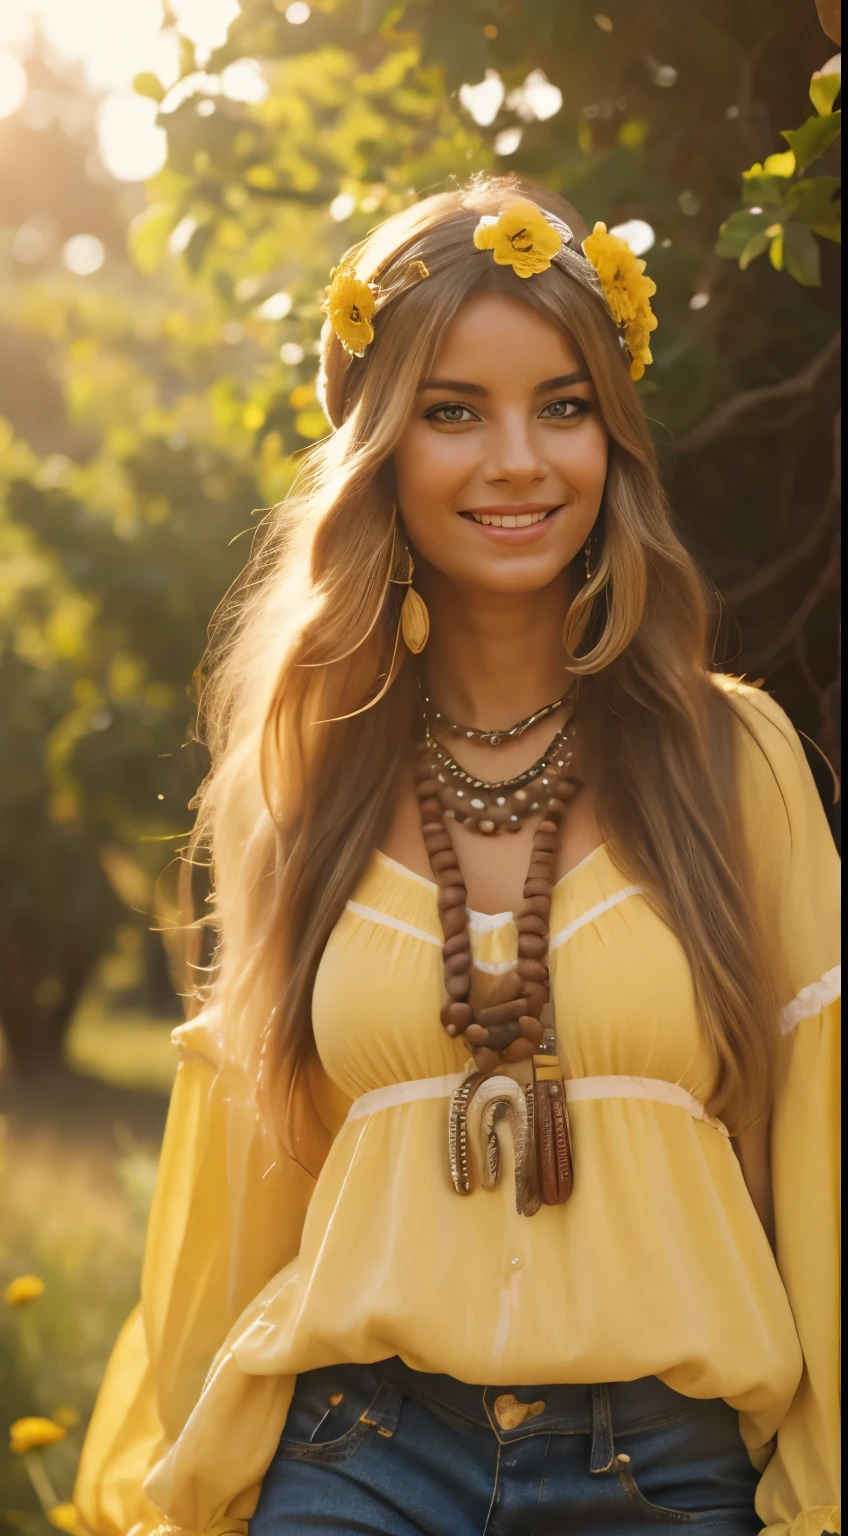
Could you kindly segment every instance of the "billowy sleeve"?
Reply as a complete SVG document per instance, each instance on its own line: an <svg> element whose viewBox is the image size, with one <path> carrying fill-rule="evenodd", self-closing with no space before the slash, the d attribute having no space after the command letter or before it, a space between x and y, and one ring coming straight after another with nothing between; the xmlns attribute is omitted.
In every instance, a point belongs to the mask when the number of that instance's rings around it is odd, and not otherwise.
<svg viewBox="0 0 848 1536"><path fill-rule="evenodd" d="M765 918L775 937L781 1012L777 1082L770 1129L776 1260L793 1312L803 1356L803 1374L758 1487L756 1506L767 1536L815 1536L840 1530L839 1236L840 948L838 855L801 743L783 712L768 696L746 688L740 703L748 714L753 738L743 750L747 766L743 794L758 887Z"/></svg>
<svg viewBox="0 0 848 1536"><path fill-rule="evenodd" d="M173 1033L180 1059L171 1100L148 1230L139 1303L120 1334L106 1372L84 1444L74 1498L85 1527L95 1536L147 1536L164 1525L163 1516L146 1495L142 1486L152 1468L181 1433L200 1395L209 1367L236 1318L274 1275L296 1254L315 1179L284 1155L258 1114L253 1096L223 1052L218 1014L212 1007Z"/></svg>

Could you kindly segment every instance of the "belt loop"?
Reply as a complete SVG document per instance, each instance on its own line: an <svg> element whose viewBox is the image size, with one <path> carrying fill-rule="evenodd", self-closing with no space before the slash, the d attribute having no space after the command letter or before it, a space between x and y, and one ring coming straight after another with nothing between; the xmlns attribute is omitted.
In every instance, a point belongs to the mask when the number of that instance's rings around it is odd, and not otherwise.
<svg viewBox="0 0 848 1536"><path fill-rule="evenodd" d="M610 1470L615 1456L612 1419L608 1386L604 1384L592 1384L592 1438L589 1469L592 1474Z"/></svg>
<svg viewBox="0 0 848 1536"><path fill-rule="evenodd" d="M360 1417L360 1422L377 1429L378 1433L385 1437L390 1437L395 1433L403 1404L404 1398L399 1388L384 1379L381 1383L376 1397Z"/></svg>

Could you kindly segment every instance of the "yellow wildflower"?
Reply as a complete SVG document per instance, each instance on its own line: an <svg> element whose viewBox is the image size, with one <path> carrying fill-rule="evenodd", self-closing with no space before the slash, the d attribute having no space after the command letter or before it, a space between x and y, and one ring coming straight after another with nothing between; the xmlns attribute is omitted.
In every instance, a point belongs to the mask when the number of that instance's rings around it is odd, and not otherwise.
<svg viewBox="0 0 848 1536"><path fill-rule="evenodd" d="M584 254L596 269L599 281L614 321L621 329L631 358L630 373L634 380L640 379L652 358L649 345L650 334L658 324L650 306L650 298L656 291L656 284L644 275L646 263L635 255L625 240L608 233L605 224L597 222L592 233L583 243Z"/></svg>
<svg viewBox="0 0 848 1536"><path fill-rule="evenodd" d="M357 278L349 268L339 267L332 270L328 295L324 307L334 332L346 351L360 358L375 336L371 322L375 310L375 296L368 284Z"/></svg>
<svg viewBox="0 0 848 1536"><path fill-rule="evenodd" d="M40 1297L45 1289L45 1283L36 1275L21 1275L12 1280L3 1291L3 1300L7 1305L15 1307L23 1306Z"/></svg>
<svg viewBox="0 0 848 1536"><path fill-rule="evenodd" d="M48 1522L59 1530L67 1533L71 1536L84 1536L84 1529L75 1505L71 1502L64 1502L53 1507L47 1513Z"/></svg>
<svg viewBox="0 0 848 1536"><path fill-rule="evenodd" d="M510 265L519 277L526 278L549 269L552 259L561 248L562 239L535 203L527 199L517 198L509 201L497 216L483 216L474 232L474 245L481 250L492 250L497 265Z"/></svg>
<svg viewBox="0 0 848 1536"><path fill-rule="evenodd" d="M40 1417L25 1417L14 1422L9 1429L11 1453L18 1455L23 1455L30 1451L46 1447L64 1439L67 1432L65 1428L51 1420Z"/></svg>

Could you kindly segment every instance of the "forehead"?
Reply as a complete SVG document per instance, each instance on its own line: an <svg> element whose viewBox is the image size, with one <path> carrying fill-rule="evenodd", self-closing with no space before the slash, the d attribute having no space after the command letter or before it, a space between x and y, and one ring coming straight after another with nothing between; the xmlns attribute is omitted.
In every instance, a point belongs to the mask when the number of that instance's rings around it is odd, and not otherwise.
<svg viewBox="0 0 848 1536"><path fill-rule="evenodd" d="M582 366L582 359L573 341L561 326L518 297L495 292L474 293L465 299L443 333L437 350L434 367L441 374L448 371L455 377L470 378L480 373L503 376L529 373L538 377L549 377L570 372Z"/></svg>

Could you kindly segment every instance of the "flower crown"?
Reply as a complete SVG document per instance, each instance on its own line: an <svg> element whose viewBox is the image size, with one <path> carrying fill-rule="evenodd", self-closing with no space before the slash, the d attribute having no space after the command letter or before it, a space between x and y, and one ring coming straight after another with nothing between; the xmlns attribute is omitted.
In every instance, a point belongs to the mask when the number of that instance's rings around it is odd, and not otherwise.
<svg viewBox="0 0 848 1536"><path fill-rule="evenodd" d="M581 247L583 254L595 271L610 313L620 331L630 357L630 375L638 381L652 360L648 338L658 324L649 304L657 286L645 274L646 263L635 255L625 240L610 233L603 222L598 222ZM525 279L548 269L561 249L574 241L570 226L541 210L534 202L523 198L510 199L497 215L482 216L472 236L477 250L492 252L495 264L511 266L516 275ZM372 322L377 305L393 294L357 277L349 264L343 263L332 271L324 309L334 333L347 353L361 358L374 336ZM397 288L430 275L421 261L411 263Z"/></svg>

